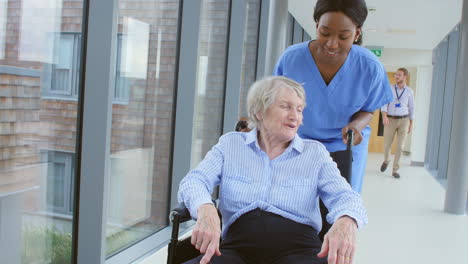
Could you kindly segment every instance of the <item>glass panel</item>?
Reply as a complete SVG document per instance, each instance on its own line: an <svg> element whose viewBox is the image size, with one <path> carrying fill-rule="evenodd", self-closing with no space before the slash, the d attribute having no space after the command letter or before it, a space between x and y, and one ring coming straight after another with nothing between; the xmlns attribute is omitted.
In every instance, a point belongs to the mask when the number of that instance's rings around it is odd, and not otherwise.
<svg viewBox="0 0 468 264"><path fill-rule="evenodd" d="M127 103L128 101L129 88L130 84L128 79L124 76L121 70L125 70L121 63L122 57L120 56L122 53L122 46L123 38L122 34L118 34L117 43L117 54L118 54L116 62L116 78L115 83L114 100L117 102L122 102Z"/></svg>
<svg viewBox="0 0 468 264"><path fill-rule="evenodd" d="M7 10L8 0L0 0L0 60L3 60L5 56L6 32L7 20Z"/></svg>
<svg viewBox="0 0 468 264"><path fill-rule="evenodd" d="M80 51L79 46L81 42L81 33L62 33L56 37L60 42L58 46L60 46L60 50L56 56L53 64L51 93L57 93L72 96L75 98L78 96L78 81L80 65Z"/></svg>
<svg viewBox="0 0 468 264"><path fill-rule="evenodd" d="M56 207L63 208L65 204L65 165L61 163L54 163L52 166L48 166L48 173L47 186L49 186L49 189L47 193L47 204L52 207Z"/></svg>
<svg viewBox="0 0 468 264"><path fill-rule="evenodd" d="M83 2L78 0L0 0L0 263L71 263L72 235L72 224L74 217L72 210L75 155L77 134L78 104L77 100L52 99L44 96L55 90L58 93L77 94L79 74L79 51L82 45L76 36L81 34L83 9Z"/></svg>
<svg viewBox="0 0 468 264"><path fill-rule="evenodd" d="M213 145L216 144L222 132L224 105L225 79L227 46L227 41L229 26L230 0L202 0L198 55L198 67L196 88L193 133L194 139L192 143L191 166L193 167L197 165Z"/></svg>
<svg viewBox="0 0 468 264"><path fill-rule="evenodd" d="M78 62L79 60L78 54L76 52L75 46L79 44L77 34L65 34L63 33L56 36L56 41L57 51L54 55L54 60L52 69L52 73L51 94L55 93L57 94L72 95L72 91L76 90L73 86L79 83L73 83L72 79L78 80L71 75L75 72L73 67L78 67L78 64L73 62Z"/></svg>
<svg viewBox="0 0 468 264"><path fill-rule="evenodd" d="M241 80L241 85L239 109L239 117L247 117L246 103L246 99L249 87L254 82L256 77L257 53L260 12L260 0L247 0L247 12L244 37L244 43L242 59Z"/></svg>
<svg viewBox="0 0 468 264"><path fill-rule="evenodd" d="M168 225L169 190L172 146L171 142L172 136L174 96L179 15L179 0L126 1L122 0L119 3L119 13L116 78L116 98L124 99L112 106L112 129L110 167L108 182L109 189L106 250L108 257L155 233Z"/></svg>

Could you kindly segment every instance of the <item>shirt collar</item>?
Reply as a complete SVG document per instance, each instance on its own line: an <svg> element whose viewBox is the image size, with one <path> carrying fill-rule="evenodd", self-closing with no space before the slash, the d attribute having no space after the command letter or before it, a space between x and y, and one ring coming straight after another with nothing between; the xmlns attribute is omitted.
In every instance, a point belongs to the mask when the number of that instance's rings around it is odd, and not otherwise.
<svg viewBox="0 0 468 264"><path fill-rule="evenodd" d="M299 152L301 154L304 148L304 142L302 138L296 133L296 134L287 149L292 148ZM257 135L258 131L255 127L255 129L253 129L249 132L248 133L245 140L245 144L248 145L254 143L258 147L256 148L260 148L258 143L258 139Z"/></svg>
<svg viewBox="0 0 468 264"><path fill-rule="evenodd" d="M400 88L396 83L394 87L398 89L396 90L401 90L406 88L407 87L406 83L405 86L402 88Z"/></svg>
<svg viewBox="0 0 468 264"><path fill-rule="evenodd" d="M301 154L304 148L304 142L302 138L296 133L296 134L291 143L292 147L297 151Z"/></svg>
<svg viewBox="0 0 468 264"><path fill-rule="evenodd" d="M252 129L249 133L248 131L246 138L245 139L245 144L248 145L253 144L251 143L256 143L257 141L257 129L256 128ZM258 145L258 144L259 143L255 144Z"/></svg>

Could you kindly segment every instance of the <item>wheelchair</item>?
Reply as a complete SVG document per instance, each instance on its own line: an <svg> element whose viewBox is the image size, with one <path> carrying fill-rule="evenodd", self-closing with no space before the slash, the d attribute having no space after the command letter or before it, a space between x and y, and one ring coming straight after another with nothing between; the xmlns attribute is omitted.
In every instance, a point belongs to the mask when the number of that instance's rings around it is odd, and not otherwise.
<svg viewBox="0 0 468 264"><path fill-rule="evenodd" d="M200 255L200 253L191 243L191 238L190 236L183 239L179 240L179 230L180 224L191 220L191 216L188 210L183 203L179 203L176 208L173 209L170 214L170 220L172 224L172 232L170 242L168 246L168 251L167 264L180 264L196 257ZM350 183L352 172L352 150L353 134L351 130L349 130L347 136L348 140L347 149L344 151L335 152L331 154L332 159L336 162L343 177ZM326 221L325 215L329 212L320 199L320 208L322 219L322 229L319 235L320 239L323 241L324 236L332 226ZM221 216L219 210L218 212L221 219Z"/></svg>

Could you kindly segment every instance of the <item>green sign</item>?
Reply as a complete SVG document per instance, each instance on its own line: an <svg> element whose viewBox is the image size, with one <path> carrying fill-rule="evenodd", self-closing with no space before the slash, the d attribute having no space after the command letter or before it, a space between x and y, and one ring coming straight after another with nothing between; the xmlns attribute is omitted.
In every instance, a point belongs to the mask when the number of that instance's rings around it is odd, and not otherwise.
<svg viewBox="0 0 468 264"><path fill-rule="evenodd" d="M381 57L382 53L382 49L371 49L369 50L377 56L377 57Z"/></svg>

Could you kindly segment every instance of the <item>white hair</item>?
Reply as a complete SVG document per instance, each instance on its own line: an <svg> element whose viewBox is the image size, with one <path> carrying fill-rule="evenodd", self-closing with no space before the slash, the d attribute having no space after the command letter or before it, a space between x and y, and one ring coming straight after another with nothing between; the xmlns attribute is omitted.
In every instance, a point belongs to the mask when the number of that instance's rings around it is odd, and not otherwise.
<svg viewBox="0 0 468 264"><path fill-rule="evenodd" d="M258 128L260 124L260 120L257 118L256 114L260 113L263 114L267 111L268 107L275 102L276 97L280 89L285 88L293 90L297 95L303 102L305 108L305 91L302 85L293 80L283 76L272 76L261 79L252 84L249 90L247 97L247 101L248 125L250 129Z"/></svg>

